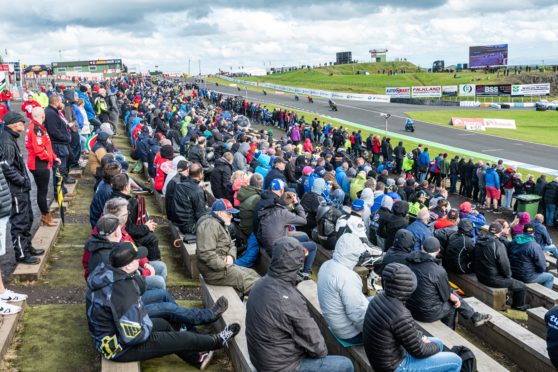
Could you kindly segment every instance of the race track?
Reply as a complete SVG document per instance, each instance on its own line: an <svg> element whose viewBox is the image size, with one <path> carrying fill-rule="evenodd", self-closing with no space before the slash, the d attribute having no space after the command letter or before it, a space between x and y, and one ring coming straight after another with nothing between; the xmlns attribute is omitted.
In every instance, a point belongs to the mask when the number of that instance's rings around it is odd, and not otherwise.
<svg viewBox="0 0 558 372"><path fill-rule="evenodd" d="M558 174L558 170L553 170L557 167L558 147L551 146L487 135L482 133L465 131L429 123L415 121L415 133L404 132L404 112L432 110L452 109L452 107L429 106L388 103L376 103L336 100L339 111L335 112L330 111L326 98L314 98L314 104L308 103L306 97L300 97L300 101L296 102L291 94L275 94L268 90L266 97L259 91L242 90L239 92L236 87L225 86L221 84L207 83L208 89L228 94L247 96L248 100L256 102L274 104L341 119L383 131L385 127L385 119L379 115L383 112L389 113L393 116L388 120L388 131L412 137L419 141L423 140L430 141L514 162L532 165L527 168L544 167L550 169L538 171ZM488 118L491 109L486 109Z"/></svg>

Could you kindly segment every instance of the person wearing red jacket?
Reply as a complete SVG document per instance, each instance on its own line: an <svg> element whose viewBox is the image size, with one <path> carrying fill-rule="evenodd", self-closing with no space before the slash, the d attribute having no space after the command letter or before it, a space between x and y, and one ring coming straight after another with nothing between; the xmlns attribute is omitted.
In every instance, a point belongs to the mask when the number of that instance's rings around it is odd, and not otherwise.
<svg viewBox="0 0 558 372"><path fill-rule="evenodd" d="M38 102L33 99L33 95L28 93L27 100L22 104L21 109L27 116L31 121L32 119L32 112L33 108L38 107L42 107Z"/></svg>
<svg viewBox="0 0 558 372"><path fill-rule="evenodd" d="M172 145L163 145L160 150L156 155L154 159L154 164L156 171L156 175L154 179L154 187L157 192L161 193L163 188L167 173L170 169L170 163L172 160L174 153Z"/></svg>
<svg viewBox="0 0 558 372"><path fill-rule="evenodd" d="M56 224L53 220L48 208L47 199L48 190L51 177L51 170L54 163L59 164L60 162L52 148L51 141L46 129L43 125L45 118L45 111L40 105L32 109L32 119L27 129L25 140L26 146L28 153L27 165L33 176L37 187L37 202L42 215L41 222L48 226L55 226Z"/></svg>
<svg viewBox="0 0 558 372"><path fill-rule="evenodd" d="M3 122L3 116L8 112L10 111L8 109L4 104L0 103L0 123Z"/></svg>
<svg viewBox="0 0 558 372"><path fill-rule="evenodd" d="M9 112L11 109L11 102L13 99L13 95L7 88L0 92L0 103L4 103L8 110Z"/></svg>
<svg viewBox="0 0 558 372"><path fill-rule="evenodd" d="M373 141L373 162L375 165L379 163L379 160L381 152L381 143L378 137L379 136L374 136Z"/></svg>

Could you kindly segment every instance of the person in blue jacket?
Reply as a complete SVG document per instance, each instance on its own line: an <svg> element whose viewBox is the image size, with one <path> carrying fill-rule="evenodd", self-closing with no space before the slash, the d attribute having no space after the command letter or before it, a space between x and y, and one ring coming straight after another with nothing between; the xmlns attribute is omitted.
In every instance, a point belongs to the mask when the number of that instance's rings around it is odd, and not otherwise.
<svg viewBox="0 0 558 372"><path fill-rule="evenodd" d="M420 155L418 160L419 178L419 183L421 183L425 180L428 170L430 166L430 157L428 152L428 148L425 148L421 154Z"/></svg>
<svg viewBox="0 0 558 372"><path fill-rule="evenodd" d="M413 251L420 251L423 243L427 238L433 235L432 228L428 225L430 221L430 214L428 209L421 209L418 213L416 220L405 228L412 233L415 239L415 243L413 247Z"/></svg>
<svg viewBox="0 0 558 372"><path fill-rule="evenodd" d="M529 223L523 227L523 234L516 235L511 245L509 252L509 259L513 278L521 281L525 283L538 283L548 288L552 289L554 282L554 276L546 271L546 261L544 253L541 247L535 240L535 230L533 225Z"/></svg>
<svg viewBox="0 0 558 372"><path fill-rule="evenodd" d="M485 180L486 200L486 204L487 208L490 208L492 202L493 210L497 212L498 206L498 202L500 198L500 192L501 188L500 181L500 177L496 170L496 164L493 164L492 166L486 169Z"/></svg>
<svg viewBox="0 0 558 372"><path fill-rule="evenodd" d="M550 359L554 367L558 369L558 306L555 306L547 312L544 317L547 328L546 340L547 344L547 351Z"/></svg>

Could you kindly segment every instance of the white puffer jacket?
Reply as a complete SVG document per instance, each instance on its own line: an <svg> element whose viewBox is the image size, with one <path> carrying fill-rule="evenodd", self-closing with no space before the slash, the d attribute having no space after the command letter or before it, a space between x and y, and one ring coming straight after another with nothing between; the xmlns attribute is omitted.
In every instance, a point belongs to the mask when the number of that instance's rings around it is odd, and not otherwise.
<svg viewBox="0 0 558 372"><path fill-rule="evenodd" d="M329 326L338 337L344 339L352 338L362 332L364 319L368 304L368 300L362 291L362 281L358 274L353 270L363 252L368 249L354 233L346 233L341 236L337 242L332 259L325 262L321 267L318 274L318 297L323 315Z"/></svg>

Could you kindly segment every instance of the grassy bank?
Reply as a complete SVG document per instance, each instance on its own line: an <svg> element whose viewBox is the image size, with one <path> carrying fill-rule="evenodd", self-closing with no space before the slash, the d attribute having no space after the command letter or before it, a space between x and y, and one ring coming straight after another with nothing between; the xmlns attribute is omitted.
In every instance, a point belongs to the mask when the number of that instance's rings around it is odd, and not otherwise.
<svg viewBox="0 0 558 372"><path fill-rule="evenodd" d="M558 146L558 111L552 111L538 112L534 110L514 111L497 111L475 110L443 110L431 111L411 112L405 113L413 119L441 125L450 125L451 117L478 118L514 119L516 122L517 129L488 129L483 133L511 139L520 140L549 145L554 146Z"/></svg>

